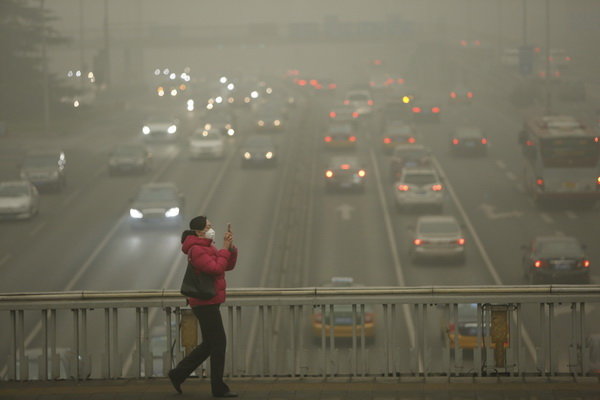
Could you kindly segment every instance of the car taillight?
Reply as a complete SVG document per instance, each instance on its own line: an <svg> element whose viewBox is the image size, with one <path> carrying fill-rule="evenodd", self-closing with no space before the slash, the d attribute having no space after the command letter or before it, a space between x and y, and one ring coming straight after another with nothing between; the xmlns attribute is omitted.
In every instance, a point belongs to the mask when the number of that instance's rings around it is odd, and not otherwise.
<svg viewBox="0 0 600 400"><path fill-rule="evenodd" d="M358 172L358 176L362 178L366 176L366 171L364 170L359 170Z"/></svg>
<svg viewBox="0 0 600 400"><path fill-rule="evenodd" d="M534 145L533 141L529 140L528 140L525 142L526 146L532 146Z"/></svg>
<svg viewBox="0 0 600 400"><path fill-rule="evenodd" d="M473 98L473 93L471 92L467 92L467 97L469 98Z"/></svg>
<svg viewBox="0 0 600 400"><path fill-rule="evenodd" d="M414 245L418 246L422 244L423 243L421 239L414 239L413 242Z"/></svg>
<svg viewBox="0 0 600 400"><path fill-rule="evenodd" d="M413 107L412 109L413 113L420 113L422 111L420 107Z"/></svg>
<svg viewBox="0 0 600 400"><path fill-rule="evenodd" d="M571 57L567 56L566 58L565 56L565 61L571 61Z"/></svg>
<svg viewBox="0 0 600 400"><path fill-rule="evenodd" d="M390 138L384 138L383 141L385 144L390 144L392 143L392 139ZM600 183L600 177L599 179L599 185Z"/></svg>
<svg viewBox="0 0 600 400"><path fill-rule="evenodd" d="M409 186L407 185L402 184L398 185L397 189L400 191L407 191L409 190Z"/></svg>
<svg viewBox="0 0 600 400"><path fill-rule="evenodd" d="M399 78L401 79L397 79L397 83L399 84L403 84L405 82L403 78Z"/></svg>
<svg viewBox="0 0 600 400"><path fill-rule="evenodd" d="M451 98L456 98L457 96L456 92L451 92L450 95Z"/></svg>
<svg viewBox="0 0 600 400"><path fill-rule="evenodd" d="M343 164L339 166L341 167L340 168L343 170L349 170L350 168L350 164Z"/></svg>
<svg viewBox="0 0 600 400"><path fill-rule="evenodd" d="M310 85L313 86L317 86L319 84L317 80L313 79L311 80L310 81Z"/></svg>
<svg viewBox="0 0 600 400"><path fill-rule="evenodd" d="M438 107L434 107L430 110L434 113L438 113L440 112L440 108Z"/></svg>
<svg viewBox="0 0 600 400"><path fill-rule="evenodd" d="M356 136L350 136L349 139L350 142L356 142L357 139Z"/></svg>
<svg viewBox="0 0 600 400"><path fill-rule="evenodd" d="M328 86L329 89L336 89L337 87L337 85L333 83L330 83Z"/></svg>
<svg viewBox="0 0 600 400"><path fill-rule="evenodd" d="M350 100L344 100L344 105L349 105L350 104Z"/></svg>
<svg viewBox="0 0 600 400"><path fill-rule="evenodd" d="M542 178L538 178L537 180L536 178L536 185L541 188L545 187L544 186L544 180Z"/></svg>
<svg viewBox="0 0 600 400"><path fill-rule="evenodd" d="M387 79L386 80L385 85L388 86L394 83L394 79L393 78L389 78Z"/></svg>
<svg viewBox="0 0 600 400"><path fill-rule="evenodd" d="M416 139L413 137L409 137L408 139L408 143L414 144L415 142L416 144Z"/></svg>
<svg viewBox="0 0 600 400"><path fill-rule="evenodd" d="M370 107L371 106L374 104L373 100L368 100L367 103Z"/></svg>
<svg viewBox="0 0 600 400"><path fill-rule="evenodd" d="M581 266L585 268L589 268L591 264L589 260L584 260L581 262Z"/></svg>
<svg viewBox="0 0 600 400"><path fill-rule="evenodd" d="M545 262L541 260L535 260L533 264L535 268L540 268L544 266L545 266Z"/></svg>
<svg viewBox="0 0 600 400"><path fill-rule="evenodd" d="M599 188L600 186L600 176L598 176L597 180L597 184Z"/></svg>
<svg viewBox="0 0 600 400"><path fill-rule="evenodd" d="M455 145L459 144L459 139L456 139L456 138L452 140L452 143Z"/></svg>
<svg viewBox="0 0 600 400"><path fill-rule="evenodd" d="M322 89L323 87L322 85L318 84L313 86L318 90Z"/></svg>
<svg viewBox="0 0 600 400"><path fill-rule="evenodd" d="M333 171L329 170L328 169L325 173L325 176L328 178L332 178L334 176Z"/></svg>
<svg viewBox="0 0 600 400"><path fill-rule="evenodd" d="M330 142L332 141L332 137L330 136L326 136L324 139L325 142Z"/></svg>
<svg viewBox="0 0 600 400"><path fill-rule="evenodd" d="M440 184L434 184L436 185L432 185L432 190L435 191L441 191L442 189L442 185Z"/></svg>
<svg viewBox="0 0 600 400"><path fill-rule="evenodd" d="M373 87L377 84L376 83L371 81L370 84L371 87Z"/></svg>
<svg viewBox="0 0 600 400"><path fill-rule="evenodd" d="M298 83L298 85L302 86L306 86L307 82L306 80L299 80Z"/></svg>
<svg viewBox="0 0 600 400"><path fill-rule="evenodd" d="M457 244L462 246L463 245L465 244L465 240L464 238L461 238L457 239Z"/></svg>
<svg viewBox="0 0 600 400"><path fill-rule="evenodd" d="M336 118L337 114L337 113L332 111L332 112L329 113L330 118Z"/></svg>
<svg viewBox="0 0 600 400"><path fill-rule="evenodd" d="M481 140L482 145L483 144L487 144L487 139L483 138Z"/></svg>

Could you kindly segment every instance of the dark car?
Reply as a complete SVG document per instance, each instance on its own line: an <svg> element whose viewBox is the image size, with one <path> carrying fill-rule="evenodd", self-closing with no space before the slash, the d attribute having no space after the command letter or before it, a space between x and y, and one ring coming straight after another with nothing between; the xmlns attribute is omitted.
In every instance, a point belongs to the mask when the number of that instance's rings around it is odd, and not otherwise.
<svg viewBox="0 0 600 400"><path fill-rule="evenodd" d="M440 122L442 109L441 108L440 103L432 100L420 99L416 102L412 104L411 110L414 122Z"/></svg>
<svg viewBox="0 0 600 400"><path fill-rule="evenodd" d="M335 150L354 150L357 145L357 135L353 126L353 125L345 123L338 123L334 124L330 124L324 138L323 143L326 149Z"/></svg>
<svg viewBox="0 0 600 400"><path fill-rule="evenodd" d="M118 173L124 174L131 173L142 173L149 170L152 158L150 153L145 146L138 144L123 144L115 147L111 153L108 162L109 174L114 175Z"/></svg>
<svg viewBox="0 0 600 400"><path fill-rule="evenodd" d="M21 179L30 181L34 185L39 188L44 187L51 187L56 190L62 190L66 185L66 176L65 172L66 164L66 158L65 154L61 149L38 149L28 152L21 165L20 174Z"/></svg>
<svg viewBox="0 0 600 400"><path fill-rule="evenodd" d="M400 120L389 121L384 128L381 141L383 152L388 154L392 153L396 146L402 144L415 144L418 140L417 135L413 127Z"/></svg>
<svg viewBox="0 0 600 400"><path fill-rule="evenodd" d="M344 190L353 190L364 191L366 171L361 161L355 156L345 155L331 157L325 172L325 182L327 190L341 189Z"/></svg>
<svg viewBox="0 0 600 400"><path fill-rule="evenodd" d="M359 116L359 112L355 111L353 107L348 105L340 105L342 106L337 106L332 109L328 114L330 123L349 123L355 125L357 124Z"/></svg>
<svg viewBox="0 0 600 400"><path fill-rule="evenodd" d="M530 244L522 247L524 252L522 261L525 275L527 276L530 284L547 282L562 283L569 281L575 281L581 283L590 283L590 259L585 255L584 247L575 237L559 236L541 236L532 240Z"/></svg>
<svg viewBox="0 0 600 400"><path fill-rule="evenodd" d="M259 131L282 131L285 126L285 113L282 107L275 106L271 104L266 104L257 108L255 112L256 129Z"/></svg>
<svg viewBox="0 0 600 400"><path fill-rule="evenodd" d="M401 144L394 148L390 162L390 177L395 183L401 176L403 169L407 167L430 167L432 164L432 158L430 149L420 144Z"/></svg>
<svg viewBox="0 0 600 400"><path fill-rule="evenodd" d="M242 167L255 166L274 166L277 162L277 152L275 143L270 137L258 136L252 136L247 139L245 143L241 148Z"/></svg>
<svg viewBox="0 0 600 400"><path fill-rule="evenodd" d="M179 226L182 222L182 215L184 203L184 199L183 194L179 191L174 183L166 182L162 183L149 183L142 185L137 195L132 201L129 211L130 220L133 227L154 226L162 226L166 225L175 226Z"/></svg>
<svg viewBox="0 0 600 400"><path fill-rule="evenodd" d="M455 154L468 154L487 155L488 140L480 129L475 127L460 127L455 130L450 140L450 149Z"/></svg>

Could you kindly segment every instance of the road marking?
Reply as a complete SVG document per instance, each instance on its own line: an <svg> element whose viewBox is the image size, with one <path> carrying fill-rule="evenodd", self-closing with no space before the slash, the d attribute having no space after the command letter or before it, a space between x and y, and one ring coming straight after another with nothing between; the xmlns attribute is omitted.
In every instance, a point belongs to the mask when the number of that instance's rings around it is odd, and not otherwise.
<svg viewBox="0 0 600 400"><path fill-rule="evenodd" d="M516 181L517 179L517 178L514 173L510 172L512 171L507 171L506 174L507 178L513 181Z"/></svg>
<svg viewBox="0 0 600 400"><path fill-rule="evenodd" d="M479 208L481 208L488 219L498 219L516 217L520 217L524 214L519 211L501 212L499 213L495 211L495 206L489 204L483 203L485 204L481 204Z"/></svg>
<svg viewBox="0 0 600 400"><path fill-rule="evenodd" d="M346 221L351 219L352 217L352 212L354 211L354 207L344 203L336 207L336 211L340 214L341 218Z"/></svg>
<svg viewBox="0 0 600 400"><path fill-rule="evenodd" d="M555 222L552 217L551 217L546 213L540 213L540 217L547 223L549 224L553 224Z"/></svg>
<svg viewBox="0 0 600 400"><path fill-rule="evenodd" d="M29 232L30 237L31 236L34 236L40 231L47 225L47 222L43 222L39 224Z"/></svg>
<svg viewBox="0 0 600 400"><path fill-rule="evenodd" d="M568 210L566 212L567 217L571 219L577 219L579 218L577 214L572 211Z"/></svg>
<svg viewBox="0 0 600 400"><path fill-rule="evenodd" d="M442 168L437 158L433 157L432 160L439 173L444 179L450 195L456 206L473 238L474 242L479 249L481 255L485 265L496 285L501 286L503 283L496 270L487 252L483 246L482 242L475 230L473 225L470 220L458 198L448 178ZM535 347L532 340L525 327L522 327L522 336L529 353L532 360L536 360L536 354ZM516 322L516 317L513 313L513 321Z"/></svg>
<svg viewBox="0 0 600 400"><path fill-rule="evenodd" d="M382 183L382 178L377 163L377 159L372 148L370 148L370 155L376 179L379 198L381 205L381 209L384 215L384 221L390 246L392 250L392 254L397 280L399 286L406 286L406 282L404 276L399 256L398 257L399 251L397 247L398 242L395 236L391 221L392 220L387 203ZM416 335L415 326L410 308L408 304L403 304L403 313L405 317L411 347L415 348L416 342ZM419 358L419 371L423 370L423 360Z"/></svg>
<svg viewBox="0 0 600 400"><path fill-rule="evenodd" d="M63 202L63 205L67 205L73 201L80 193L81 195L81 189L78 189L74 191L74 192L67 196Z"/></svg>
<svg viewBox="0 0 600 400"><path fill-rule="evenodd" d="M503 161L499 160L496 160L496 163L498 167L502 169L506 169L506 165Z"/></svg>
<svg viewBox="0 0 600 400"><path fill-rule="evenodd" d="M12 256L11 254L7 254L1 259L0 260L0 266L4 265Z"/></svg>

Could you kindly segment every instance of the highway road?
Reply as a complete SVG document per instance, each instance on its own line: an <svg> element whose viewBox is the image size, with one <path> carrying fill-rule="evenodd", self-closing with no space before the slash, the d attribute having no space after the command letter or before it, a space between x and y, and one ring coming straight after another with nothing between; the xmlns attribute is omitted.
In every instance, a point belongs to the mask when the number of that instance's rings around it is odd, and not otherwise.
<svg viewBox="0 0 600 400"><path fill-rule="evenodd" d="M324 168L329 153L321 147L329 109L334 98L298 95L299 103L292 111L285 131L277 133L254 133L251 111L237 110L242 125L236 138L228 139L226 156L220 160L190 160L184 139L174 144L151 144L155 164L148 174L137 176L108 176L107 168L108 151L119 142L141 140L138 135L142 117L155 109L155 103L138 98L129 108L102 119L91 117L77 134L35 139L37 145L58 142L65 149L68 161L67 188L61 193L43 192L40 215L29 221L0 223L0 292L49 292L79 290L112 291L146 289L178 289L186 265L178 243L184 224L176 228L134 229L129 222L128 205L142 183L152 181L173 181L185 195L184 221L198 214L208 214L220 238L230 222L240 254L237 267L227 277L228 287L316 287L336 276L348 276L367 286L496 285L528 284L521 266L521 246L538 234L561 234L574 236L588 245L593 284L600 284L600 249L597 245L600 222L599 208L581 209L567 206L539 208L525 193L521 179L523 160L516 140L524 115L506 100L516 76L498 65L477 66L449 51L429 55L427 47L407 47L402 52L411 56L394 60L396 67L409 72L409 59L435 60L437 65L452 65L447 75L441 74L435 79L448 83L458 72L480 90L472 105L444 106L441 123L417 125L421 140L433 149L436 166L445 179L446 193L443 213L456 216L466 228L466 263L412 263L408 256L410 230L419 214L395 211L392 185L387 175L390 158L381 152L376 121L361 122L357 153L367 164L367 184L365 193L327 193L324 187ZM272 135L278 143L281 161L276 168L241 169L239 147L248 135ZM486 132L491 145L485 157L456 157L449 152L449 135L454 127L466 123L478 125ZM415 315L401 307L395 345L400 371L410 372L415 335ZM18 177L18 162L34 138L6 137L0 148L0 179ZM311 310L305 310L301 330L306 346L299 362L305 374L320 373L319 348L311 338L309 318ZM249 312L243 322L249 340L242 345L250 356L241 370L255 374L260 368L261 345L256 335L256 321ZM375 309L376 340L368 345L368 371L383 371L386 355L382 335L383 310ZM538 334L535 310L528 310L526 325L528 363L533 360ZM428 322L432 358L439 360L440 313L433 312ZM278 354L274 363L285 363L289 345L285 339L286 315L278 314L281 332L274 344ZM328 365L339 373L348 372L351 348L342 345L336 357ZM353 82L348 77L368 63L340 66L345 81L335 99ZM102 338L94 336L89 340L96 374L102 349ZM134 320L122 316L121 335L130 337ZM422 90L445 97L447 86L429 84ZM568 326L569 314L559 310L556 326ZM5 354L8 332L1 331L0 349ZM567 369L567 354L560 354L560 368ZM30 335L29 345L35 347L40 337ZM36 326L35 317L25 320L28 328ZM588 327L600 333L597 320ZM566 110L583 108L563 103ZM124 348L124 360L133 350ZM589 308L588 313L597 312L597 305ZM62 345L68 346L67 334Z"/></svg>

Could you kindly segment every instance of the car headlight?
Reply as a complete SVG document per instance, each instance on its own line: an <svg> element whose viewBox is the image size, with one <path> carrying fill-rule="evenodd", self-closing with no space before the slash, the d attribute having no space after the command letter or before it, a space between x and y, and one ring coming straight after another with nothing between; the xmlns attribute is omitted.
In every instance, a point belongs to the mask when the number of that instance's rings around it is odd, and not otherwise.
<svg viewBox="0 0 600 400"><path fill-rule="evenodd" d="M264 124L265 124L263 120L259 120L258 123L259 126L264 126Z"/></svg>
<svg viewBox="0 0 600 400"><path fill-rule="evenodd" d="M177 129L176 125L170 125L167 130L167 131L169 134L173 134L175 133Z"/></svg>
<svg viewBox="0 0 600 400"><path fill-rule="evenodd" d="M249 159L251 158L251 153L249 152L245 152L244 154L244 158L248 160Z"/></svg>
<svg viewBox="0 0 600 400"><path fill-rule="evenodd" d="M187 101L187 110L190 111L194 111L194 108L195 104L193 99L191 99Z"/></svg>
<svg viewBox="0 0 600 400"><path fill-rule="evenodd" d="M275 125L273 126L277 126L277 127L281 125L281 121L279 120L275 120L273 124Z"/></svg>
<svg viewBox="0 0 600 400"><path fill-rule="evenodd" d="M165 216L170 218L175 217L176 217L179 215L180 211L179 207L173 207L171 208L165 212Z"/></svg>
<svg viewBox="0 0 600 400"><path fill-rule="evenodd" d="M212 127L213 126L209 123L206 123L204 127L205 130L210 130Z"/></svg>
<svg viewBox="0 0 600 400"><path fill-rule="evenodd" d="M135 219L139 219L143 218L143 214L141 211L132 208L131 210L130 208L130 216Z"/></svg>
<svg viewBox="0 0 600 400"><path fill-rule="evenodd" d="M268 152L265 154L265 158L267 159L271 159L273 157L273 153L272 152Z"/></svg>
<svg viewBox="0 0 600 400"><path fill-rule="evenodd" d="M233 136L235 134L235 130L231 128L230 127L227 131L227 133L229 136Z"/></svg>
<svg viewBox="0 0 600 400"><path fill-rule="evenodd" d="M143 126L142 130L143 134L147 135L150 134L151 131L149 126Z"/></svg>

